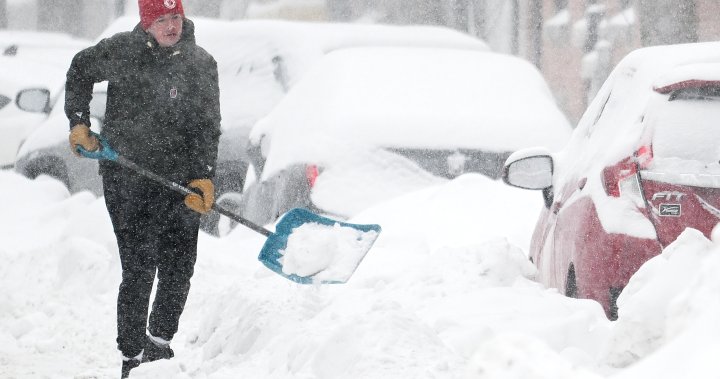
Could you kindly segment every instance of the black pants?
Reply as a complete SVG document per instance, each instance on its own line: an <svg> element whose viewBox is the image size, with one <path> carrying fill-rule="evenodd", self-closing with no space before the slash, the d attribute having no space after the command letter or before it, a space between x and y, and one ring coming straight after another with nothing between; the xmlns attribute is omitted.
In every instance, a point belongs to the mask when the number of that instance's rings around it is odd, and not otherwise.
<svg viewBox="0 0 720 379"><path fill-rule="evenodd" d="M190 280L193 274L196 257L199 226L199 214L188 209L183 203L183 196L124 169L117 167L104 170L103 177L105 200L117 239L122 269L122 282L119 289L117 308L118 347L125 357L136 357L144 348L146 326L151 335L170 341L178 329L179 319L184 308L190 287ZM156 271L158 279L156 293L149 319L148 314L149 302Z"/></svg>

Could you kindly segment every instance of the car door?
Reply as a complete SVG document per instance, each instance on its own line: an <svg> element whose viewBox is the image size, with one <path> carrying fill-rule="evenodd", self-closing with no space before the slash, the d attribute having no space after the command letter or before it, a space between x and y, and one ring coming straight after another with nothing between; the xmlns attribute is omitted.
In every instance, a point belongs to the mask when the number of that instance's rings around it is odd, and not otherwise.
<svg viewBox="0 0 720 379"><path fill-rule="evenodd" d="M592 172L588 163L592 161L591 157L596 153L595 130L602 124L606 107L611 98L611 91L600 94L593 105L588 110L581 120L578 128L585 138L576 138L571 141L564 160L559 162L562 173L556 183L556 195L549 210L550 220L554 219L554 225L551 236L552 242L545 242L546 247L553 249L547 253L549 262L545 263L548 274L547 283L552 286L569 295L576 295L576 288L568 288L567 281L571 275L576 284L578 276L587 276L585 271L588 266L580 264L586 252L595 250L595 246L601 242L598 235L602 229L592 199L585 191L589 175L600 175Z"/></svg>

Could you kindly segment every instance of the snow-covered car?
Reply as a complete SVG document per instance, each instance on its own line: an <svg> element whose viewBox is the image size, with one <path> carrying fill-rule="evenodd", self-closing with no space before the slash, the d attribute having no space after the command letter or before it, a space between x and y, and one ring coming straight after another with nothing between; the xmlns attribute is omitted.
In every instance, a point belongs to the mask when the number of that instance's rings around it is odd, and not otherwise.
<svg viewBox="0 0 720 379"><path fill-rule="evenodd" d="M0 167L7 168L13 165L19 148L26 138L46 119L57 99L65 79L65 74L71 58L76 52L89 45L89 41L78 39L64 33L4 30L0 34L0 105L0 119L3 126L3 137L0 141Z"/></svg>
<svg viewBox="0 0 720 379"><path fill-rule="evenodd" d="M523 188L542 190L545 204L532 238L530 257L539 270L539 280L548 286L557 288L569 296L593 299L602 304L609 318L617 318L617 299L633 274L650 258L658 254L686 228L696 228L708 237L720 218L720 128L716 126L720 113L720 43L707 43L654 47L637 50L623 59L613 71L582 117L569 143L563 150L554 153L541 149L518 151L509 158L504 169L504 179L508 184Z"/></svg>
<svg viewBox="0 0 720 379"><path fill-rule="evenodd" d="M32 61L52 65L66 69L75 53L90 45L90 41L74 37L67 34L54 32L23 31L13 30L2 30L0 33L0 54L3 56L16 58L25 61Z"/></svg>
<svg viewBox="0 0 720 379"><path fill-rule="evenodd" d="M306 71L327 52L347 46L368 45L413 45L446 46L483 51L489 49L484 42L447 28L288 22L284 21L224 21L193 18L198 44L210 52L218 63L221 105L222 127L215 181L218 201L238 204L234 200L242 190L249 162L246 146L251 127L275 106ZM67 149L67 120L60 108L30 138L17 157L16 170L31 178L46 174L62 180L72 192L89 190L98 195L102 194L101 181L97 174L97 162L75 157ZM112 23L100 38L110 36L118 32L130 30L138 23L137 18L123 17ZM217 214L211 213L203 219L203 230L216 232ZM104 104L96 104L97 111L92 111L94 118L101 122L104 118ZM105 101L105 88L96 86L95 101Z"/></svg>
<svg viewBox="0 0 720 379"><path fill-rule="evenodd" d="M20 148L15 163L15 171L20 173L29 178L34 179L41 175L49 176L62 181L71 193L82 191L90 191L98 195L102 192L102 186L98 173L98 166L96 161L88 159L81 159L72 154L68 146L69 124L64 112L64 99L65 93L63 90L46 120L34 130ZM100 84L95 86L90 107L92 130L100 133L105 114L106 85Z"/></svg>
<svg viewBox="0 0 720 379"><path fill-rule="evenodd" d="M251 136L250 153L256 178L249 178L240 202L243 216L259 224L270 223L292 207L305 207L338 217L349 217L378 202L471 172L477 172L498 179L505 159L515 150L537 144L559 149L570 136L571 126L557 106L544 80L536 68L527 61L507 55L483 51L413 47L357 47L330 52L291 90L277 107L254 127Z"/></svg>
<svg viewBox="0 0 720 379"><path fill-rule="evenodd" d="M2 130L2 138L0 138L0 168L7 168L13 166L18 150L23 142L47 117L51 109L52 102L57 95L56 89L64 82L64 71L54 66L35 62L4 57L0 57L0 123Z"/></svg>

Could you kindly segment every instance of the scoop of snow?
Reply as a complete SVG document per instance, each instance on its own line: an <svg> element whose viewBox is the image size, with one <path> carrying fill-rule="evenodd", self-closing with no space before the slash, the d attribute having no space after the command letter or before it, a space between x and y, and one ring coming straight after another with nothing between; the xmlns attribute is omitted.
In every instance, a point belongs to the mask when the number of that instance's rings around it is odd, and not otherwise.
<svg viewBox="0 0 720 379"><path fill-rule="evenodd" d="M374 231L364 232L351 227L343 226L337 223L331 226L317 223L306 223L294 229L289 237L286 249L280 251L282 255L283 273L290 275L294 274L302 277L313 276L314 282L332 281L343 282L347 281L372 245L379 234Z"/></svg>

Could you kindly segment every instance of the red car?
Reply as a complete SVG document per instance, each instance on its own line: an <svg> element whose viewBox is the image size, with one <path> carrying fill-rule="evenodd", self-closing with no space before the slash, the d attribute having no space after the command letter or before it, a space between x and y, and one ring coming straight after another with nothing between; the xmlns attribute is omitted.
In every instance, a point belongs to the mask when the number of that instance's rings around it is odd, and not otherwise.
<svg viewBox="0 0 720 379"><path fill-rule="evenodd" d="M503 177L506 183L521 188L541 190L545 203L532 238L530 258L538 268L538 279L547 286L557 288L569 296L593 299L601 303L610 319L617 319L617 299L631 277L643 263L660 252L687 228L694 228L708 236L720 219L720 55L720 42L644 48L631 53L615 68L581 119L570 140L561 152L551 153L542 149L528 149L515 152L505 163Z"/></svg>

